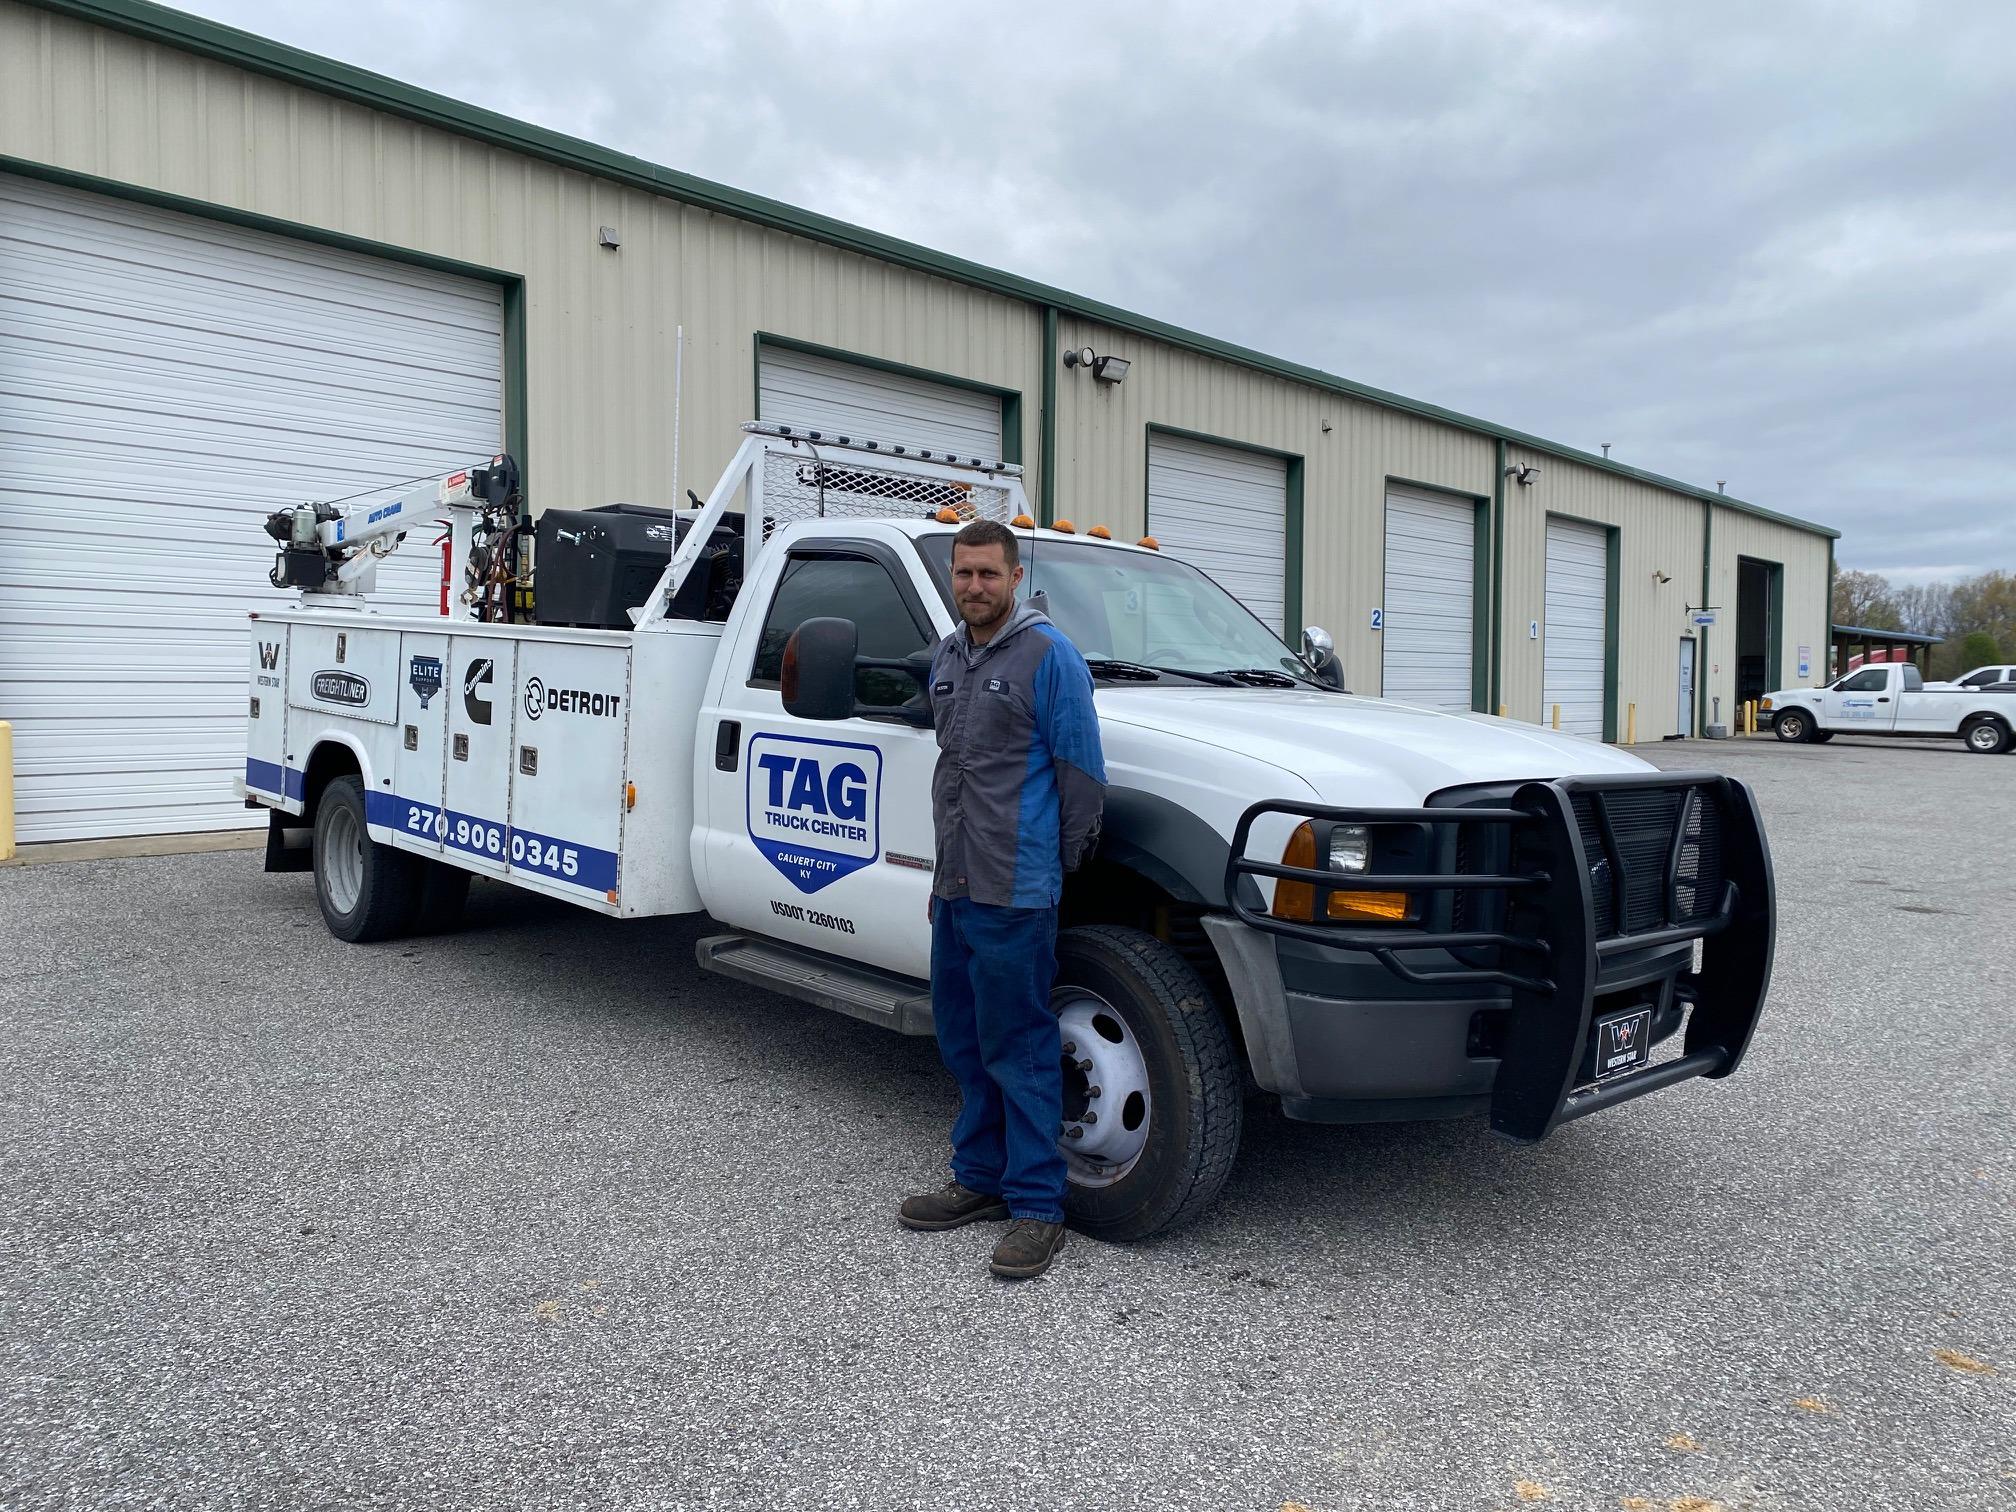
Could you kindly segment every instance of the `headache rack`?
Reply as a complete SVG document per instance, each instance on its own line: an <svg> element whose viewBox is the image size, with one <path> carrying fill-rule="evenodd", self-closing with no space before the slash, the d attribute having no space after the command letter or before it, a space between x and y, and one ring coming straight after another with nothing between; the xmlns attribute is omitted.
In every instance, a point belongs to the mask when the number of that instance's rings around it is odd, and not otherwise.
<svg viewBox="0 0 2016 1512"><path fill-rule="evenodd" d="M1754 799L1743 784L1720 774L1663 772L1532 781L1487 807L1346 808L1267 800L1245 810L1235 831L1225 882L1234 913L1245 924L1275 934L1370 956L1395 976L1418 986L1509 988L1510 1008L1490 1110L1493 1129L1516 1140L1537 1141L1563 1122L1693 1077L1725 1078L1741 1061L1767 990L1773 953L1774 895L1769 856ZM1452 872L1347 874L1247 856L1255 821L1272 813L1311 824L1321 858L1336 826L1415 826L1454 834ZM1592 1083L1582 1075L1599 1000L1655 984L1661 1006L1691 1003L1681 1055ZM1329 920L1331 897L1352 892L1451 894L1455 906L1422 913L1451 927L1416 927ZM1315 891L1310 920L1277 917L1264 903L1260 878L1306 884ZM1676 973L1658 948L1701 940L1700 969Z"/></svg>

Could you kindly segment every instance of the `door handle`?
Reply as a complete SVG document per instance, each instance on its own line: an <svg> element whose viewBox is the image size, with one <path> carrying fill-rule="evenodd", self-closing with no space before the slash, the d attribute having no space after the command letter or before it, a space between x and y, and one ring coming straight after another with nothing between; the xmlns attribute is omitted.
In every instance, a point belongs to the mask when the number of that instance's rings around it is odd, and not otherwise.
<svg viewBox="0 0 2016 1512"><path fill-rule="evenodd" d="M1886 703L1891 701L1888 695L1883 696L1879 696L1876 701L1880 703Z"/></svg>

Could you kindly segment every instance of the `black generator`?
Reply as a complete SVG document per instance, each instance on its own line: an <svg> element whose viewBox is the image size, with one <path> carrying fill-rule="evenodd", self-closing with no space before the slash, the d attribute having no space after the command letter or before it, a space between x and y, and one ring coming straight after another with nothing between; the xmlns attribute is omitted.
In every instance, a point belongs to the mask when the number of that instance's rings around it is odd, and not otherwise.
<svg viewBox="0 0 2016 1512"><path fill-rule="evenodd" d="M534 606L536 624L582 628L630 629L632 622L626 611L643 606L693 519L674 510L618 502L590 510L547 510L538 517ZM728 513L722 520L669 611L674 617L703 620L725 619L740 581L741 515Z"/></svg>

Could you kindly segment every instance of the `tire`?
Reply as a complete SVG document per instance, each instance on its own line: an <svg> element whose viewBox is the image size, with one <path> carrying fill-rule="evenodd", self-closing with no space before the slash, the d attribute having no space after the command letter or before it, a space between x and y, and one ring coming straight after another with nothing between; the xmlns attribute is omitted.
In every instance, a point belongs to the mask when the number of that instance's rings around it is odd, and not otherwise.
<svg viewBox="0 0 2016 1512"><path fill-rule="evenodd" d="M1773 730L1778 739L1790 743L1803 743L1811 737L1814 727L1811 718L1803 710L1792 709L1781 712L1774 721Z"/></svg>
<svg viewBox="0 0 2016 1512"><path fill-rule="evenodd" d="M471 873L458 866L422 858L420 862L421 877L413 931L420 934L436 934L450 932L459 924L469 891Z"/></svg>
<svg viewBox="0 0 2016 1512"><path fill-rule="evenodd" d="M412 930L419 909L422 859L370 840L366 827L362 780L350 775L332 779L320 795L314 827L313 866L317 900L330 933L351 944L393 939Z"/></svg>
<svg viewBox="0 0 2016 1512"><path fill-rule="evenodd" d="M1071 1174L1065 1205L1069 1222L1088 1235L1109 1240L1136 1240L1187 1224L1207 1209L1227 1181L1238 1150L1243 1122L1242 1068L1225 1024L1196 971L1173 948L1138 930L1107 926L1066 929L1058 940L1059 974L1052 1001L1075 1054L1066 1054L1064 1151ZM1086 1058L1095 1062L1090 1074L1077 1068ZM1068 1137L1075 1124L1082 1137Z"/></svg>
<svg viewBox="0 0 2016 1512"><path fill-rule="evenodd" d="M1962 741L1970 752L1987 755L2000 754L2011 747L2011 735L2007 726L1992 716L1984 716L1967 723L1960 732Z"/></svg>
<svg viewBox="0 0 2016 1512"><path fill-rule="evenodd" d="M1836 732L1829 730L1815 728L1810 737L1812 743L1823 744L1833 739Z"/></svg>

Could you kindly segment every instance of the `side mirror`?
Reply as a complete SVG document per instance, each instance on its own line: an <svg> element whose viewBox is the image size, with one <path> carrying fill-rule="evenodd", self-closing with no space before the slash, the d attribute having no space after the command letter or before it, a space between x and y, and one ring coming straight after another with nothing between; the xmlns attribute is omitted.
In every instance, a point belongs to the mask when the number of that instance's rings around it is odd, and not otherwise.
<svg viewBox="0 0 2016 1512"><path fill-rule="evenodd" d="M850 717L855 711L855 676L858 641L857 626L850 620L826 617L807 620L790 636L783 654L780 679L784 709L791 717L830 722Z"/></svg>
<svg viewBox="0 0 2016 1512"><path fill-rule="evenodd" d="M1344 684L1341 665L1335 654L1334 641L1328 631L1319 626L1305 627L1302 637L1302 656L1325 685L1342 690Z"/></svg>

